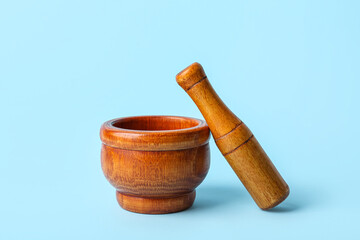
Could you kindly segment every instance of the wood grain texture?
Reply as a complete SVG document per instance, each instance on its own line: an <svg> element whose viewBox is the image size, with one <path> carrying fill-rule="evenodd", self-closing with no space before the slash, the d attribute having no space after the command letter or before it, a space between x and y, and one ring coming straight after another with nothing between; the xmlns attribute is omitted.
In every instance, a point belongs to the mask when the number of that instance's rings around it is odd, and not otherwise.
<svg viewBox="0 0 360 240"><path fill-rule="evenodd" d="M116 119L106 122L101 127L100 136L102 140L101 163L104 174L107 179L116 189L118 203L125 209L133 212L155 214L177 212L191 207L195 198L195 189L203 180L207 174L210 162L209 140L210 130L204 121L192 118L169 116L142 116Z"/></svg>
<svg viewBox="0 0 360 240"><path fill-rule="evenodd" d="M223 102L212 87L202 67L199 63L194 63L185 69L176 76L177 83L185 90L195 103L201 112L207 122L218 147L259 207L264 210L272 208L282 202L289 194L289 188L271 161L249 129Z"/></svg>

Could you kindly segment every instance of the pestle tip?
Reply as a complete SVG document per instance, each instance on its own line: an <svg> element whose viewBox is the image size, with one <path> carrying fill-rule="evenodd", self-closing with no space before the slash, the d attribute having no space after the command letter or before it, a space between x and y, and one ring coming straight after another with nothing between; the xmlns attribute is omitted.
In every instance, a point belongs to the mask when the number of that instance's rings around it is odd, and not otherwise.
<svg viewBox="0 0 360 240"><path fill-rule="evenodd" d="M206 76L206 75L203 68L200 63L195 62L180 72L176 75L176 80L179 85L186 91L188 90L198 82L207 77Z"/></svg>

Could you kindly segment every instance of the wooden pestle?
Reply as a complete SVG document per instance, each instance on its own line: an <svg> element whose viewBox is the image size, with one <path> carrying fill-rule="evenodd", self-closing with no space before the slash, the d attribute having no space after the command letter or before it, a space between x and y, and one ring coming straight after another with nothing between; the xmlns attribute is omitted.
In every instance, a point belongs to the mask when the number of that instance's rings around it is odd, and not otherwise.
<svg viewBox="0 0 360 240"><path fill-rule="evenodd" d="M182 71L176 77L177 83L183 88L196 104L207 122L217 145L219 149L259 207L264 210L272 208L282 202L289 194L289 187L283 179L248 127L224 104L212 87L202 67L199 63L194 63Z"/></svg>

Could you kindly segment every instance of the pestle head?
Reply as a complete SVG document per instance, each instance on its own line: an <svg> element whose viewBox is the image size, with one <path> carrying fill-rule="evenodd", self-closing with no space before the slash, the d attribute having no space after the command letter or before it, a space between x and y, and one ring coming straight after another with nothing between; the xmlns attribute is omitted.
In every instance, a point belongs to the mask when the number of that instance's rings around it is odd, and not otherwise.
<svg viewBox="0 0 360 240"><path fill-rule="evenodd" d="M200 63L195 62L186 68L176 75L176 80L179 85L187 92L190 88L203 79L206 78L206 75L203 68Z"/></svg>

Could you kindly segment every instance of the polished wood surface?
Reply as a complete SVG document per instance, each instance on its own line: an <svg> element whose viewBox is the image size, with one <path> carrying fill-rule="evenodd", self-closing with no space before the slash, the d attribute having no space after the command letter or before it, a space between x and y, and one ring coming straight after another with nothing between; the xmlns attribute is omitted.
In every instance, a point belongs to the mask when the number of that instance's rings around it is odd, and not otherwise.
<svg viewBox="0 0 360 240"><path fill-rule="evenodd" d="M124 209L134 212L152 214L170 213L184 210L192 206L195 198L195 189L204 179L208 171L210 162L209 139L210 132L206 123L201 120L186 117L164 116L141 116L115 119L104 123L101 128L100 135L102 142L101 161L104 174L107 179L116 189L116 195L118 202Z"/></svg>
<svg viewBox="0 0 360 240"><path fill-rule="evenodd" d="M211 85L202 67L199 63L194 63L177 75L176 79L179 85L185 90L195 103L201 112L208 124L217 145L219 149L257 204L262 209L266 210L274 207L283 201L289 194L289 187L283 179L252 133L244 123L224 104Z"/></svg>

